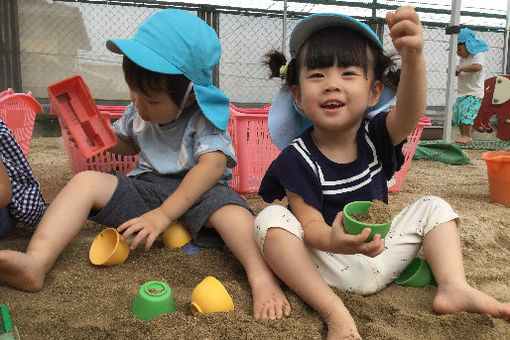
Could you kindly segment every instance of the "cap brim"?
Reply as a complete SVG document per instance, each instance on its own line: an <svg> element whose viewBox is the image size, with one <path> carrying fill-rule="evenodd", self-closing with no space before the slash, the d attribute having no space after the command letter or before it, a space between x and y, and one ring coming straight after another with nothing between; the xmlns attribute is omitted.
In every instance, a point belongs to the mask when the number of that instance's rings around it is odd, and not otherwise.
<svg viewBox="0 0 510 340"><path fill-rule="evenodd" d="M377 35L372 30L369 26L351 17L340 14L332 13L318 13L309 16L298 23L292 32L289 45L291 57L295 57L299 49L304 42L310 35L319 30L327 27L338 26L345 27L360 33L381 48L383 48L383 46Z"/></svg>
<svg viewBox="0 0 510 340"><path fill-rule="evenodd" d="M268 116L268 128L273 144L281 150L291 144L293 140L304 132L312 125L312 122L305 117L296 110L294 104L294 99L290 91L285 89L281 89L276 96L271 105Z"/></svg>
<svg viewBox="0 0 510 340"><path fill-rule="evenodd" d="M230 115L230 105L228 96L213 85L201 85L195 83L194 88L195 96L202 111L209 121L211 121L219 130L226 130Z"/></svg>
<svg viewBox="0 0 510 340"><path fill-rule="evenodd" d="M114 53L123 54L136 64L151 71L168 74L182 74L184 73L167 60L156 53L145 45L133 39L111 39L106 42L107 48Z"/></svg>

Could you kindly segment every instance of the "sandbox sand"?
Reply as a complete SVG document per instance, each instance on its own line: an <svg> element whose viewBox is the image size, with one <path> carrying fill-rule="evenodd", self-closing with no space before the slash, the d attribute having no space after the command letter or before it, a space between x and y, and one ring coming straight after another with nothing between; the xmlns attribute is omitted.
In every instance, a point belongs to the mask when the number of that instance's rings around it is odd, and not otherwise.
<svg viewBox="0 0 510 340"><path fill-rule="evenodd" d="M13 322L18 328L22 339L286 339L323 339L326 333L325 325L313 310L306 305L292 292L285 288L293 308L292 316L280 321L257 321L252 318L250 289L242 268L227 249L203 249L190 256L180 249L172 250L165 248L161 240L157 241L149 252L138 250L131 252L126 262L121 265L103 268L92 265L88 259L89 246L103 226L88 221L82 230L57 261L48 276L43 291L36 293L26 293L0 285L0 303L8 306ZM390 205L403 206L426 194L438 195L449 201L462 218L462 226L460 232L467 278L473 286L501 300L510 301L510 208L489 202L486 166L480 157L483 150L465 150L472 162L464 166L453 166L431 161L413 161L401 191L390 195ZM355 320L364 339L508 339L510 335L510 323L479 314L437 315L432 311L432 302L436 291L436 287L414 288L391 284L381 292L365 297L338 291ZM29 161L41 183L47 203L51 201L71 176L66 154L58 138L33 138ZM151 280L165 281L172 288L178 311L171 315L163 315L146 322L133 316L130 311L130 305L140 285ZM222 282L234 300L235 312L192 316L189 306L191 293L196 284L210 274ZM24 251L32 233L31 229L22 226L0 241L0 249L12 249ZM267 204L257 197L247 198L257 213Z"/></svg>

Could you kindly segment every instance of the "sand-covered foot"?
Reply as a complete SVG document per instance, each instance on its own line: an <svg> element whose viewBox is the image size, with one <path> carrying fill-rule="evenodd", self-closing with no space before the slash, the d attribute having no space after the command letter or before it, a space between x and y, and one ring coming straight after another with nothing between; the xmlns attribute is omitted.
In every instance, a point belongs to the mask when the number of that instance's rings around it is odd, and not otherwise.
<svg viewBox="0 0 510 340"><path fill-rule="evenodd" d="M470 137L460 137L456 139L454 143L457 144L468 144L472 142L472 138Z"/></svg>
<svg viewBox="0 0 510 340"><path fill-rule="evenodd" d="M462 312L466 312L488 314L494 317L510 321L510 303L503 303L498 301L494 298L470 286L467 284L448 285L445 287L439 289L433 303L433 307L436 312L442 314L450 314Z"/></svg>
<svg viewBox="0 0 510 340"><path fill-rule="evenodd" d="M41 290L44 284L45 272L40 267L35 259L24 253L8 250L0 250L0 282L1 282L17 289L29 292L35 292Z"/></svg>
<svg viewBox="0 0 510 340"><path fill-rule="evenodd" d="M290 316L291 312L291 307L287 298L272 273L268 272L268 274L260 275L250 283L252 291L253 303L253 316L257 319L279 319Z"/></svg>

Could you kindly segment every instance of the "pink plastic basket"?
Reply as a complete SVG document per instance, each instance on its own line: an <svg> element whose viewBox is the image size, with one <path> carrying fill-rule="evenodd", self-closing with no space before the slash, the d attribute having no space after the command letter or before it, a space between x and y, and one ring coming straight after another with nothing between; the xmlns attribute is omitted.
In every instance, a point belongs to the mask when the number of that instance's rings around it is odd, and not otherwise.
<svg viewBox="0 0 510 340"><path fill-rule="evenodd" d="M138 157L135 155L123 155L111 153L107 151L104 151L89 158L85 158L75 144L70 139L70 132L63 123L60 116L58 116L63 138L63 143L67 153L72 173L75 174L82 171L89 170L93 170L103 172L107 172L115 170L128 174L133 169ZM112 119L117 119L121 117L125 109L125 106L104 106L98 105L97 107L100 113L103 117L111 122Z"/></svg>
<svg viewBox="0 0 510 340"><path fill-rule="evenodd" d="M33 97L31 91L26 94L22 93L14 93L13 89L10 88L0 93L0 117L6 124L12 132L22 151L27 159L28 155L37 113L42 113L43 111L42 107Z"/></svg>
<svg viewBox="0 0 510 340"><path fill-rule="evenodd" d="M229 124L227 128L231 136L238 163L233 169L233 177L230 187L235 191L241 194L256 194L258 190L263 177L267 169L273 160L279 155L280 151L272 142L267 127L267 122L269 107L258 109L238 109L231 105L231 112Z"/></svg>
<svg viewBox="0 0 510 340"><path fill-rule="evenodd" d="M412 160L415 151L419 141L424 128L424 126L431 125L431 120L427 117L423 116L418 123L414 131L408 136L406 144L403 145L402 151L405 158L404 164L402 165L401 169L394 174L394 178L395 182L388 190L390 192L396 192L400 190L403 184L405 176L408 170Z"/></svg>

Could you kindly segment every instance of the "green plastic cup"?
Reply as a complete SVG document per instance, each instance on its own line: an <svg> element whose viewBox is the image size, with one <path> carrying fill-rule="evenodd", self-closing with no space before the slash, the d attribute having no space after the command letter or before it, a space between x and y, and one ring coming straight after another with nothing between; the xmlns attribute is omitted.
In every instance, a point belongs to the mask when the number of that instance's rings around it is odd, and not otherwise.
<svg viewBox="0 0 510 340"><path fill-rule="evenodd" d="M176 311L175 304L170 287L165 283L157 281L150 281L143 284L140 288L131 306L131 312L136 316L146 321L148 321L154 317L164 314L170 314Z"/></svg>
<svg viewBox="0 0 510 340"><path fill-rule="evenodd" d="M405 286L420 287L424 287L435 283L435 281L431 269L426 260L416 257L406 268L395 281L395 283L401 285Z"/></svg>
<svg viewBox="0 0 510 340"><path fill-rule="evenodd" d="M382 224L369 224L358 221L352 217L353 214L366 213L373 202L367 201L353 201L344 206L343 213L343 221L344 227L347 233L353 235L357 235L361 233L365 228L370 228L371 232L369 236L365 242L370 242L375 234L380 234L382 239L386 236L391 228L392 220Z"/></svg>

